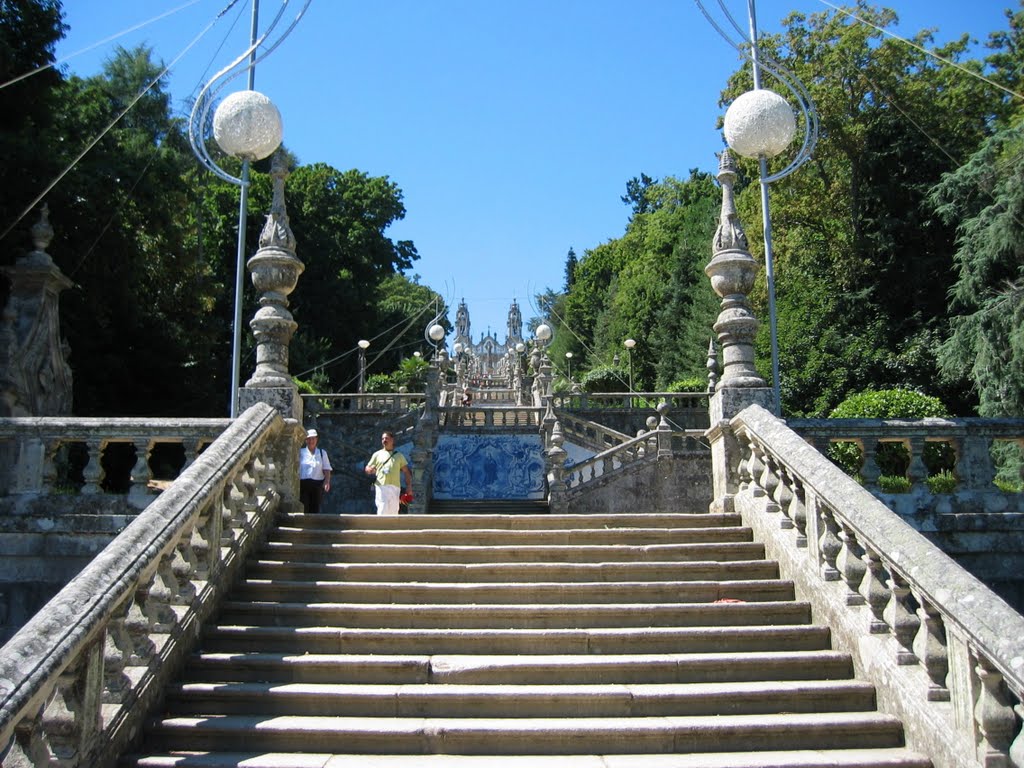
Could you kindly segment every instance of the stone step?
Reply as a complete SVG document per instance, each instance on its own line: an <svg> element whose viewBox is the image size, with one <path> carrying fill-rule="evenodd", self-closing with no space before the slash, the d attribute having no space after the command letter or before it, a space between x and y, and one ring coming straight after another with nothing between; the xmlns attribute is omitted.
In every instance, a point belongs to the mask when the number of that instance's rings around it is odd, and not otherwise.
<svg viewBox="0 0 1024 768"><path fill-rule="evenodd" d="M221 621L255 626L378 628L443 629L567 629L609 627L708 627L801 624L810 622L810 605L804 602L778 601L750 603L654 603L641 605L612 603L550 604L484 604L462 605L434 604L402 605L379 603L305 603L265 602L231 599L222 602Z"/></svg>
<svg viewBox="0 0 1024 768"><path fill-rule="evenodd" d="M482 655L316 654L205 652L189 658L184 679L195 682L253 682L353 684L522 685L673 684L824 680L843 680L854 673L850 655L832 650L784 650L741 652L595 654L561 655Z"/></svg>
<svg viewBox="0 0 1024 768"><path fill-rule="evenodd" d="M646 528L727 527L742 525L739 514L701 513L598 514L550 515L533 516L481 514L477 515L407 515L389 516L367 515L339 515L294 513L281 516L281 525L288 527L305 527L317 529L354 530L399 530L470 529L545 530L631 528Z"/></svg>
<svg viewBox="0 0 1024 768"><path fill-rule="evenodd" d="M412 564L390 563L307 563L281 560L253 559L246 565L246 573L253 579L328 582L360 581L365 582L406 582L455 583L486 582L490 583L529 582L595 583L608 582L721 581L770 579L778 578L778 563L761 559L744 561L646 562L623 563L605 562L565 564L561 563L468 563L464 564L426 563Z"/></svg>
<svg viewBox="0 0 1024 768"><path fill-rule="evenodd" d="M874 687L858 681L811 681L669 684L528 685L392 684L356 684L233 682L193 682L170 687L164 709L171 715L201 715L248 714L343 717L528 718L615 718L866 711L875 708Z"/></svg>
<svg viewBox="0 0 1024 768"><path fill-rule="evenodd" d="M269 540L276 543L307 544L399 545L492 546L586 546L590 545L643 546L692 543L748 542L753 539L750 528L734 526L729 527L573 529L561 530L516 530L481 528L472 530L456 529L396 530L342 530L288 527L279 527L271 532Z"/></svg>
<svg viewBox="0 0 1024 768"><path fill-rule="evenodd" d="M349 603L433 604L444 603L451 605L484 603L513 604L633 603L637 604L683 602L688 603L713 603L718 600L737 599L748 602L784 601L794 599L793 582L779 580L640 582L577 582L569 583L551 582L503 583L479 582L458 584L449 582L365 582L357 581L318 583L248 578L231 593L236 600L297 602L306 598L315 590L318 601Z"/></svg>
<svg viewBox="0 0 1024 768"><path fill-rule="evenodd" d="M164 717L151 722L146 730L150 745L157 750L188 743L190 750L304 751L418 755L423 754L509 755L530 754L564 755L685 753L746 750L829 749L902 747L902 726L895 717L874 713L829 713L813 714L777 714L612 718L401 718L228 715Z"/></svg>
<svg viewBox="0 0 1024 768"><path fill-rule="evenodd" d="M583 654L741 652L787 650L824 650L830 646L830 634L827 627L802 625L749 627L536 629L369 629L312 627L297 628L226 624L222 622L205 628L203 635L203 649L209 651L242 653L254 651L309 653L384 654Z"/></svg>
<svg viewBox="0 0 1024 768"><path fill-rule="evenodd" d="M717 561L748 560L764 558L763 544L751 542L725 543L696 543L638 546L613 545L571 546L545 545L510 546L386 545L335 544L327 543L293 544L270 541L263 550L263 557L303 562L442 563L574 562Z"/></svg>
<svg viewBox="0 0 1024 768"><path fill-rule="evenodd" d="M476 515L489 513L493 514L514 515L549 515L549 506L546 499L495 499L481 500L459 499L443 499L432 498L428 510L428 514L441 514L448 515L467 514Z"/></svg>
<svg viewBox="0 0 1024 768"><path fill-rule="evenodd" d="M183 753L126 758L120 768L237 768L243 766L254 768L566 768L931 768L931 763L921 755L902 748L867 749L752 752L727 752L691 754L597 755L548 756L542 755L489 755L476 756L439 754L433 755L368 755L312 753Z"/></svg>

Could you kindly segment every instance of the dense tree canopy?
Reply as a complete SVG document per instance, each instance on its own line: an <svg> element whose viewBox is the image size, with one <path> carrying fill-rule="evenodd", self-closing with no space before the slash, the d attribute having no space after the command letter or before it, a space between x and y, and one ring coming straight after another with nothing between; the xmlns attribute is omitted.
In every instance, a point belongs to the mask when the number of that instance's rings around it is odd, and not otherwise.
<svg viewBox="0 0 1024 768"><path fill-rule="evenodd" d="M61 297L62 326L70 344L76 414L224 415L229 398L239 189L200 168L189 146L182 119L172 113L161 64L149 48L116 49L100 75L84 79L47 69L0 91L0 147L6 159L0 192L0 221L15 222L37 197L48 202L55 237L48 251L76 285ZM357 362L351 352L358 338L371 337L413 311L399 295L404 292L416 303L434 306L437 294L402 275L419 258L413 243L388 239L386 228L406 215L399 187L385 177L371 177L357 170L340 171L322 163L303 165L292 158L293 171L286 184L286 201L305 271L290 301L300 328L292 346L292 370L315 374L319 385L329 389L353 380ZM13 0L0 3L0 80L5 81L53 62L53 46L64 33L58 0ZM254 165L247 219L246 256L253 254L271 199L266 162ZM39 215L32 210L3 239L8 263L32 246L27 232ZM254 369L248 323L255 311L257 298L245 277L242 380ZM382 358L379 365L396 367L404 352L397 348ZM237 174L237 162L223 157L221 165Z"/></svg>

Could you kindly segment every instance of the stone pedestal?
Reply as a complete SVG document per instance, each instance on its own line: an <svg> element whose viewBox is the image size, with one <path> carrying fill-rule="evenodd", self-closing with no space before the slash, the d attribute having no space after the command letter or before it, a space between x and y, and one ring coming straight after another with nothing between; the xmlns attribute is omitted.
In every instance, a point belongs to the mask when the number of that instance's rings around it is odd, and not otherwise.
<svg viewBox="0 0 1024 768"><path fill-rule="evenodd" d="M280 412L284 418L297 420L301 425L303 417L303 404L302 399L297 388L293 386L275 387L251 387L247 386L239 389L239 413L243 412L248 408L257 403L267 403Z"/></svg>

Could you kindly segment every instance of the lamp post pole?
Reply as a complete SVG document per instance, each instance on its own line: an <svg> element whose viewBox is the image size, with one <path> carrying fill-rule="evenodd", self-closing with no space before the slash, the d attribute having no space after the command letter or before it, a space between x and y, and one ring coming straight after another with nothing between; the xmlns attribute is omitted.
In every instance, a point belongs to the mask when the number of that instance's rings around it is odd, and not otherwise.
<svg viewBox="0 0 1024 768"><path fill-rule="evenodd" d="M633 374L632 351L636 344L636 340L629 338L624 341L624 346L627 350L629 373L629 387L630 397L629 399L630 407L632 407L633 400L632 396L633 390Z"/></svg>
<svg viewBox="0 0 1024 768"><path fill-rule="evenodd" d="M364 339L360 339L357 343L359 349L358 358L358 385L357 390L359 394L364 393L366 368L366 349L370 346L370 342Z"/></svg>
<svg viewBox="0 0 1024 768"><path fill-rule="evenodd" d="M572 382L571 369L571 361L573 356L573 352L566 352L565 355L567 362L567 377L571 387Z"/></svg>

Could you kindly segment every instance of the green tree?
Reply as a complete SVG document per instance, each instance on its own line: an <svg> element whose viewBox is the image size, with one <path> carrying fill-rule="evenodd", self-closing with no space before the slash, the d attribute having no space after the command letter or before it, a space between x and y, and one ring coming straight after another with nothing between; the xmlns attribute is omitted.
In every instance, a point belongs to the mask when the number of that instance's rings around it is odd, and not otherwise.
<svg viewBox="0 0 1024 768"><path fill-rule="evenodd" d="M1024 223L1024 191L1020 182L1024 169L1024 130L1018 125L998 132L961 168L945 177L933 190L933 199L942 218L959 225L958 249L956 253L957 280L951 291L955 314L951 319L951 333L939 350L943 373L951 379L970 381L979 396L979 414L991 417L1024 416Z"/></svg>
<svg viewBox="0 0 1024 768"><path fill-rule="evenodd" d="M764 49L808 85L821 121L821 138L811 162L771 188L783 402L785 412L823 414L847 393L875 384L931 387L938 380L935 350L946 319L945 293L953 279L953 228L933 215L926 203L928 188L970 154L1006 109L998 90L977 87L977 81L913 48L843 14L790 15L782 34L764 39ZM756 256L762 251L759 192L752 184L739 194L740 213ZM874 8L862 0L856 4L856 14L882 29L897 23L894 11ZM982 65L965 59L969 41L966 36L936 50L941 56L978 70ZM750 88L749 67L742 68L731 80L722 103ZM767 319L764 277L754 295L758 316ZM758 359L769 359L767 321L758 338ZM925 31L912 38L917 46L933 48L932 33ZM962 404L965 393L944 391L944 399ZM753 160L742 164L749 179L757 175ZM906 274L929 275L928 280L905 280Z"/></svg>

